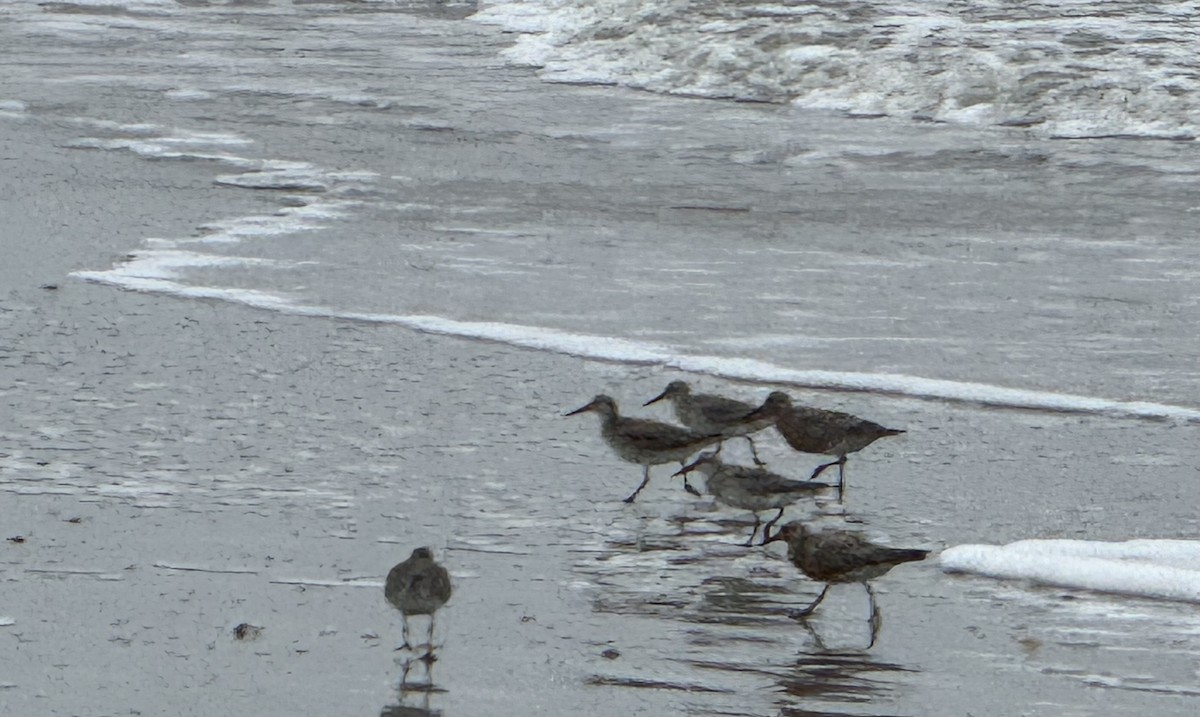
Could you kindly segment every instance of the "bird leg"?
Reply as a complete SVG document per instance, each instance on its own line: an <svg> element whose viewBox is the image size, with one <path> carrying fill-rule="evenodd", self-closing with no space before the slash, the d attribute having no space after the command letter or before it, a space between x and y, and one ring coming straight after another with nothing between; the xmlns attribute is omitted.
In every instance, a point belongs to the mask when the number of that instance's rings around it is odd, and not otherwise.
<svg viewBox="0 0 1200 717"><path fill-rule="evenodd" d="M845 456L840 456L837 460L817 466L812 473L809 480L815 480L822 472L831 467L836 466L842 467L847 460Z"/></svg>
<svg viewBox="0 0 1200 717"><path fill-rule="evenodd" d="M395 651L408 650L413 649L409 641L409 619L406 613L402 618L402 626L403 644L395 649Z"/></svg>
<svg viewBox="0 0 1200 717"><path fill-rule="evenodd" d="M428 701L428 695L434 688L434 682L432 674L433 663L437 661L437 657L431 651L420 659L425 663L425 673L427 686L424 691L426 694L426 701Z"/></svg>
<svg viewBox="0 0 1200 717"><path fill-rule="evenodd" d="M799 610L793 610L788 613L789 617L796 619L801 619L805 618L812 613L823 600L831 585L827 583L816 599L806 607Z"/></svg>
<svg viewBox="0 0 1200 717"><path fill-rule="evenodd" d="M742 436L742 437L748 441L752 454L754 462L759 468L768 465L758 457L754 441L747 435Z"/></svg>
<svg viewBox="0 0 1200 717"><path fill-rule="evenodd" d="M813 640L814 644L818 651L824 653L829 651L823 640L812 625L807 620L801 620L800 623L805 629Z"/></svg>
<svg viewBox="0 0 1200 717"><path fill-rule="evenodd" d="M766 545L768 535L770 530L781 518L784 512L784 508L780 507L776 516L765 525L763 529L763 539L761 545Z"/></svg>
<svg viewBox="0 0 1200 717"><path fill-rule="evenodd" d="M758 514L759 513L755 512L753 513L755 522L751 534L745 543L743 543L743 546L752 546L754 538L758 531L761 522Z"/></svg>
<svg viewBox="0 0 1200 717"><path fill-rule="evenodd" d="M814 470L809 479L814 480L825 470L834 466L838 466L839 470L838 499L840 503L843 500L845 487L844 480L844 467L847 461L846 455L842 455L837 460L820 465Z"/></svg>
<svg viewBox="0 0 1200 717"><path fill-rule="evenodd" d="M691 485L688 479L687 472L682 474L684 481L684 489L689 493L700 498L701 493ZM686 467L685 461L680 461L681 469Z"/></svg>
<svg viewBox="0 0 1200 717"><path fill-rule="evenodd" d="M427 636L426 653L422 658L428 666L438 659L433 654L433 638L435 613L431 612Z"/></svg>
<svg viewBox="0 0 1200 717"><path fill-rule="evenodd" d="M839 472L838 497L840 502L844 502L845 492L845 483L844 472L847 458L844 455L840 457L838 466Z"/></svg>
<svg viewBox="0 0 1200 717"><path fill-rule="evenodd" d="M871 649L877 641L879 632L882 626L882 616L878 609L873 590L869 583L863 583L867 590L871 612L870 627L871 625L871 639L866 649Z"/></svg>
<svg viewBox="0 0 1200 717"><path fill-rule="evenodd" d="M640 492L648 483L650 478L649 469L649 465L644 465L644 476L642 481L634 492L626 498L625 498L623 502L628 503L633 503Z"/></svg>
<svg viewBox="0 0 1200 717"><path fill-rule="evenodd" d="M412 658L405 658L403 664L402 669L402 673L399 685L399 690L402 697L409 685L408 680L412 665Z"/></svg>

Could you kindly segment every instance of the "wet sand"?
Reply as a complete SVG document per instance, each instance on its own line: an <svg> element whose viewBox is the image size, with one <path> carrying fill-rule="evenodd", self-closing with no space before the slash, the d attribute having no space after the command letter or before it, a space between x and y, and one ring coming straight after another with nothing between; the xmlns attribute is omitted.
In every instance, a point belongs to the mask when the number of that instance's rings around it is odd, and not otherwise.
<svg viewBox="0 0 1200 717"><path fill-rule="evenodd" d="M0 712L11 714L377 714L400 703L455 714L1126 714L1191 714L1199 625L1186 605L1038 589L942 574L933 562L901 567L876 583L884 623L878 646L866 652L865 597L855 585L835 588L810 625L819 639L784 615L819 591L772 550L739 547L750 516L689 497L660 469L637 505L620 503L641 475L602 445L594 416L561 417L600 392L612 393L625 409L666 419L668 412L636 409L677 375L654 368L601 363L378 325L282 315L231 305L131 293L69 279L69 271L109 264L145 236L181 236L198 223L262 202L252 193L223 190L196 166L63 149L56 129L27 122L0 126L0 151L9 180L0 204L23 238L0 267L0 363L7 378L0 390L0 519L3 541L5 668L0 676ZM1009 411L895 398L793 391L797 397L909 430L850 458L846 511L869 532L909 548L1051 536L1108 539L1195 536L1192 427L1116 418ZM382 597L383 575L417 545L430 545L455 580L455 595L438 619L437 693L398 695L400 621ZM762 446L773 469L800 478L817 463L768 436ZM769 389L701 379L702 388L756 400ZM254 640L234 637L241 622L263 628Z"/></svg>

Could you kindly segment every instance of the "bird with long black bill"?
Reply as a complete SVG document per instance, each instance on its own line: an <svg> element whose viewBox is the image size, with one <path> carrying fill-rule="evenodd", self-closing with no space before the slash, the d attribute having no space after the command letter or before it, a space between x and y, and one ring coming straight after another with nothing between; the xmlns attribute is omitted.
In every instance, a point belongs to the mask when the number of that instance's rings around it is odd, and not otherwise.
<svg viewBox="0 0 1200 717"><path fill-rule="evenodd" d="M868 593L871 615L871 640L868 648L876 643L881 620L874 593L868 581L882 576L902 563L925 560L930 550L894 548L873 543L857 533L843 530L814 531L799 521L792 521L782 527L775 535L768 538L765 542L787 541L788 559L809 578L826 584L816 599L804 608L790 613L794 618L804 618L811 614L825 598L831 585L843 583L862 583Z"/></svg>
<svg viewBox="0 0 1200 717"><path fill-rule="evenodd" d="M595 412L601 416L601 436L621 459L644 466L643 480L631 495L623 500L631 504L650 481L650 466L676 462L682 466L688 458L704 448L722 440L722 436L718 434L706 435L694 433L678 426L644 419L620 416L615 400L606 395L598 395L588 404L564 415L571 416L587 412ZM686 480L685 486L692 494L700 495Z"/></svg>

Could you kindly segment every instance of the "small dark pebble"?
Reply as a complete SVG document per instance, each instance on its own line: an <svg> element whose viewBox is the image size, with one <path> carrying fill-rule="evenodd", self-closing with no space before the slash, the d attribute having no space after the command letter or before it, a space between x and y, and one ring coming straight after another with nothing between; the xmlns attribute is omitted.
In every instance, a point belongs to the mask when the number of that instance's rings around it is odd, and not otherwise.
<svg viewBox="0 0 1200 717"><path fill-rule="evenodd" d="M617 650L613 648L605 649L601 654L601 656L607 659L615 659L619 657L621 653Z"/></svg>
<svg viewBox="0 0 1200 717"><path fill-rule="evenodd" d="M72 517L74 518L70 518L65 521L66 522L74 524L79 524L83 521L81 517Z"/></svg>
<svg viewBox="0 0 1200 717"><path fill-rule="evenodd" d="M255 639L260 635L263 628L260 626L255 626L248 623L241 623L233 628L233 632L236 639L241 640L250 640Z"/></svg>
<svg viewBox="0 0 1200 717"><path fill-rule="evenodd" d="M51 291L56 290L59 288L57 284L44 284L40 286L41 289Z"/></svg>
<svg viewBox="0 0 1200 717"><path fill-rule="evenodd" d="M8 538L7 540L12 543L21 544L26 542L26 538L20 535L16 535Z"/></svg>

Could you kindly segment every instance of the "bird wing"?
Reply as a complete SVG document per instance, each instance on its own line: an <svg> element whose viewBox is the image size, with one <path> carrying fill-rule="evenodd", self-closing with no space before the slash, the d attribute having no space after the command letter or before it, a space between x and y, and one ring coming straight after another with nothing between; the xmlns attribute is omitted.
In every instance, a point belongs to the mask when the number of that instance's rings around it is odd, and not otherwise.
<svg viewBox="0 0 1200 717"><path fill-rule="evenodd" d="M452 590L447 570L439 565L433 570L429 576L429 590L431 595L444 602L449 599Z"/></svg>
<svg viewBox="0 0 1200 717"><path fill-rule="evenodd" d="M858 534L846 532L818 535L810 538L813 542L811 550L821 554L821 566L823 571L831 575L851 573L873 565L891 565L923 559L929 552L922 550L893 548L872 543Z"/></svg>
<svg viewBox="0 0 1200 717"><path fill-rule="evenodd" d="M829 416L821 415L827 413L816 409L797 408L785 412L776 422L777 430L793 448L806 452L821 453L827 452L834 442L832 436L836 426L830 422Z"/></svg>
<svg viewBox="0 0 1200 717"><path fill-rule="evenodd" d="M449 596L451 591L448 573L443 567L435 565L430 569L411 574L408 584L410 594L422 600L432 600L445 601Z"/></svg>
<svg viewBox="0 0 1200 717"><path fill-rule="evenodd" d="M820 570L826 575L816 577L836 576L862 567L864 563L864 556L873 546L858 534L840 531L832 533L821 533L809 536L806 541L805 550L819 557Z"/></svg>
<svg viewBox="0 0 1200 717"><path fill-rule="evenodd" d="M824 488L829 488L830 484L812 481L801 481L790 479L778 474L761 469L748 469L747 471L739 475L739 479L753 484L756 489L762 492L784 494L812 492Z"/></svg>
<svg viewBox="0 0 1200 717"><path fill-rule="evenodd" d="M727 424L739 422L749 414L754 411L755 407L737 400L710 394L703 394L696 397L696 405L704 417L710 422L718 424Z"/></svg>
<svg viewBox="0 0 1200 717"><path fill-rule="evenodd" d="M664 423L640 419L622 418L616 427L616 432L633 446L639 449L652 450L659 450L685 446L702 441L705 437L691 432L683 428Z"/></svg>
<svg viewBox="0 0 1200 717"><path fill-rule="evenodd" d="M428 598L428 582L427 577L422 573L418 572L409 575L406 588L408 593L414 597L423 598Z"/></svg>

